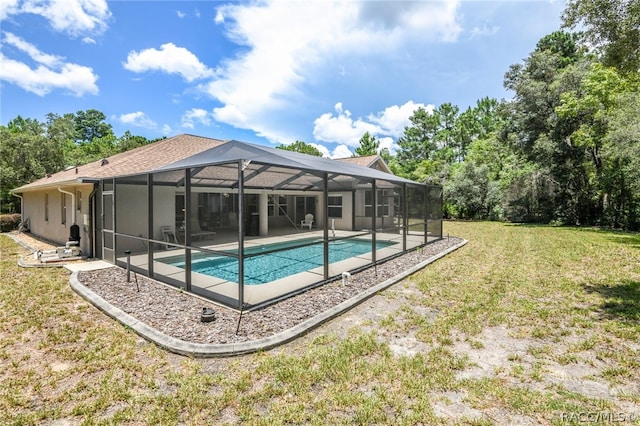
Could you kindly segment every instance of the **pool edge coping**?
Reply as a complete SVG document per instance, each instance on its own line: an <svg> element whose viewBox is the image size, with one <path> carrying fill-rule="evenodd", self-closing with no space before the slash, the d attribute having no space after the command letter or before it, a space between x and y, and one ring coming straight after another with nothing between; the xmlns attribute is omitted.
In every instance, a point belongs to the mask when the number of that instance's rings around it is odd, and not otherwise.
<svg viewBox="0 0 640 426"><path fill-rule="evenodd" d="M130 315L109 303L97 294L79 282L77 270L70 275L70 286L76 293L103 312L125 326L130 328L143 338L173 353L199 358L228 357L268 350L289 342L305 334L311 330L334 318L416 272L439 259L467 244L467 240L463 239L459 243L453 246L374 286L350 298L331 308L288 329L273 335L254 340L236 343L213 344L189 342L167 335Z"/></svg>

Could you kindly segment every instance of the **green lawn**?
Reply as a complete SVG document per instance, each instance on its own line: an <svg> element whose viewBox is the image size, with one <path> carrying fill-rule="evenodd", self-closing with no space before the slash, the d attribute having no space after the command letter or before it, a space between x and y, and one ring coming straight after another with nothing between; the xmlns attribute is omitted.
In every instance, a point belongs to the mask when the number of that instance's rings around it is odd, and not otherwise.
<svg viewBox="0 0 640 426"><path fill-rule="evenodd" d="M290 344L269 352L228 359L195 360L166 353L91 307L68 288L68 275L59 269L23 269L16 266L17 255L25 251L5 236L0 236L0 413L4 413L3 424L37 424L65 420L73 424L322 424L507 424L511 423L578 424L586 418L603 421L615 415L640 423L640 235L587 229L481 223L445 223L445 233L470 240L466 246L383 293L384 298L402 303L377 319L345 330L346 318L339 318ZM413 350L399 355L396 347L409 342Z"/></svg>

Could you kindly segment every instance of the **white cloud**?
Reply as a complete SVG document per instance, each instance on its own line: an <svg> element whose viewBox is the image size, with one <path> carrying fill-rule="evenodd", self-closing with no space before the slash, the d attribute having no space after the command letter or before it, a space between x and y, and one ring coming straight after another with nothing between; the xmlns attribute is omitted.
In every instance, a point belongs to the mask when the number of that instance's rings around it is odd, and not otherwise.
<svg viewBox="0 0 640 426"><path fill-rule="evenodd" d="M328 158L342 158L351 157L353 153L351 151L346 145L340 144L334 148L333 152L327 147L325 145L313 143L308 144L314 147L320 151L323 157Z"/></svg>
<svg viewBox="0 0 640 426"><path fill-rule="evenodd" d="M98 94L99 90L96 84L98 77L94 73L92 68L72 63L65 63L63 57L42 52L34 45L11 33L5 32L3 42L12 46L27 54L38 65L34 68L22 62L7 57L0 53L0 67L1 71L0 79L16 85L27 91L43 96L55 89L64 89L77 96L81 96L85 94Z"/></svg>
<svg viewBox="0 0 640 426"><path fill-rule="evenodd" d="M314 126L313 135L316 140L326 142L339 143L350 146L355 147L359 146L359 141L366 131L373 135L380 132L379 126L359 120L352 120L350 111L342 109L342 104L338 103L335 108L337 115L335 116L331 113L327 113L323 114L314 121Z"/></svg>
<svg viewBox="0 0 640 426"><path fill-rule="evenodd" d="M379 139L387 137L399 138L403 133L405 127L411 124L409 119L420 106L428 111L433 111L433 105L426 105L409 101L401 106L394 105L386 108L382 112L370 115L365 119L359 118L354 120L351 116L351 112L344 109L342 102L335 103L335 109L336 113L335 117L332 113L324 113L314 121L313 137L319 141L340 143L352 147L357 147L362 136L367 132ZM386 146L391 149L392 145Z"/></svg>
<svg viewBox="0 0 640 426"><path fill-rule="evenodd" d="M177 12L177 16L180 18L184 18L186 15L187 14L179 10Z"/></svg>
<svg viewBox="0 0 640 426"><path fill-rule="evenodd" d="M298 108L304 101L301 88L310 83L324 84L328 77L323 69L328 63L341 64L331 67L332 76L337 76L335 69L349 70L354 61L364 57L385 61L395 57L399 48L406 44L423 45L436 40L454 41L461 30L456 17L459 0L450 0L439 2L288 2L268 1L245 4L229 4L219 7L214 22L225 26L229 39L246 48L235 57L220 64L213 81L199 86L223 105L214 111L216 119L238 127L249 128L260 134L271 135L281 133L272 117L291 108ZM353 144L352 136L347 143Z"/></svg>
<svg viewBox="0 0 640 426"><path fill-rule="evenodd" d="M182 124L182 127L194 129L194 124L198 123L207 126L211 125L211 115L206 110L197 108L192 108L184 113L181 120Z"/></svg>
<svg viewBox="0 0 640 426"><path fill-rule="evenodd" d="M379 145L379 151L383 150L384 148L388 149L391 154L395 154L399 147L395 142L396 142L396 140L390 137L383 137L378 139Z"/></svg>
<svg viewBox="0 0 640 426"><path fill-rule="evenodd" d="M471 31L471 38L494 35L495 34L499 32L500 28L499 26L494 25L490 27L488 27L485 23L482 28L478 27L474 27Z"/></svg>
<svg viewBox="0 0 640 426"><path fill-rule="evenodd" d="M124 124L151 129L157 128L157 124L144 113L140 111L135 112L123 114L118 117L119 121Z"/></svg>
<svg viewBox="0 0 640 426"><path fill-rule="evenodd" d="M27 13L39 15L47 19L54 30L76 36L86 33L94 33L99 34L107 30L107 23L111 16L106 0L31 0L21 1L9 0L7 5L0 6L0 18L4 18L10 15L21 13Z"/></svg>
<svg viewBox="0 0 640 426"><path fill-rule="evenodd" d="M321 152L323 157L330 157L331 155L329 149L325 146L321 144L311 143L309 145L313 146Z"/></svg>
<svg viewBox="0 0 640 426"><path fill-rule="evenodd" d="M385 108L385 110L377 115L370 115L368 118L371 122L380 126L380 132L377 134L382 134L396 137L400 137L403 133L405 127L410 125L411 123L409 119L418 108L423 108L430 112L434 110L434 105L427 105L410 100L401 106L395 105Z"/></svg>
<svg viewBox="0 0 640 426"><path fill-rule="evenodd" d="M331 158L342 158L351 157L353 153L351 151L346 145L342 144L339 144L334 150L332 156L331 154Z"/></svg>
<svg viewBox="0 0 640 426"><path fill-rule="evenodd" d="M10 16L18 13L18 0L0 0L0 20L4 20Z"/></svg>
<svg viewBox="0 0 640 426"><path fill-rule="evenodd" d="M171 74L177 74L181 76L188 82L213 76L213 71L207 67L191 52L185 48L176 46L172 43L162 44L159 50L152 48L146 49L139 52L133 51L128 54L127 61L123 64L124 68L137 73L156 70Z"/></svg>
<svg viewBox="0 0 640 426"><path fill-rule="evenodd" d="M164 124L162 128L162 134L164 135L168 135L172 133L172 129L168 124Z"/></svg>
<svg viewBox="0 0 640 426"><path fill-rule="evenodd" d="M62 64L64 58L56 55L52 55L41 52L37 47L12 33L5 31L3 41L5 43L11 45L25 53L33 60L49 67L55 67Z"/></svg>
<svg viewBox="0 0 640 426"><path fill-rule="evenodd" d="M244 127L247 122L247 117L234 105L227 105L226 107L213 108L213 115L217 121L227 123L237 127Z"/></svg>
<svg viewBox="0 0 640 426"><path fill-rule="evenodd" d="M84 37L82 40L83 43L86 44L96 44L96 42L93 38L89 37Z"/></svg>

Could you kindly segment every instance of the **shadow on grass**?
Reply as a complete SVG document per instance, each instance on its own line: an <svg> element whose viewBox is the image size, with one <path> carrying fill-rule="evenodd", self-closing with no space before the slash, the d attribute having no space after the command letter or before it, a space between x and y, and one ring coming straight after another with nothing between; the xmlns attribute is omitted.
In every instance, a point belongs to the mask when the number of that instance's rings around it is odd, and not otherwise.
<svg viewBox="0 0 640 426"><path fill-rule="evenodd" d="M640 324L640 282L634 281L626 280L614 286L602 285L584 285L585 290L590 293L598 293L605 299L604 303L600 306L601 311L608 317L614 319L618 319L627 322L632 322L636 324Z"/></svg>
<svg viewBox="0 0 640 426"><path fill-rule="evenodd" d="M614 234L610 236L610 240L616 243L628 245L634 248L640 249L640 234L624 233L621 232L619 235Z"/></svg>
<svg viewBox="0 0 640 426"><path fill-rule="evenodd" d="M566 231L572 231L587 232L597 234L607 235L612 242L628 245L636 248L640 248L640 233L636 232L622 230L609 228L601 228L593 226L552 225L550 224L522 223L505 223L506 226L512 226L526 228L533 228L550 229Z"/></svg>

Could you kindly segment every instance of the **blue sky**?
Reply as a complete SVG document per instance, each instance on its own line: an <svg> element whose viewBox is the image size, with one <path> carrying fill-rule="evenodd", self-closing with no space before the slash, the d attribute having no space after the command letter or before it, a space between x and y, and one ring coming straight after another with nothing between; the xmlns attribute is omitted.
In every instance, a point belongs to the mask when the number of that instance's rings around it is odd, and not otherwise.
<svg viewBox="0 0 640 426"><path fill-rule="evenodd" d="M383 146L392 149L416 107L430 108L449 101L464 110L482 97L511 98L501 85L508 67L526 58L540 38L558 29L565 1L341 1L301 0L248 2L194 1L0 0L0 121L2 125L19 115L44 120L47 112L61 114L94 108L104 112L118 137L126 131L152 138L188 133L223 139L234 139L270 145L300 140L315 144L326 156L348 157L366 130L378 138Z"/></svg>

